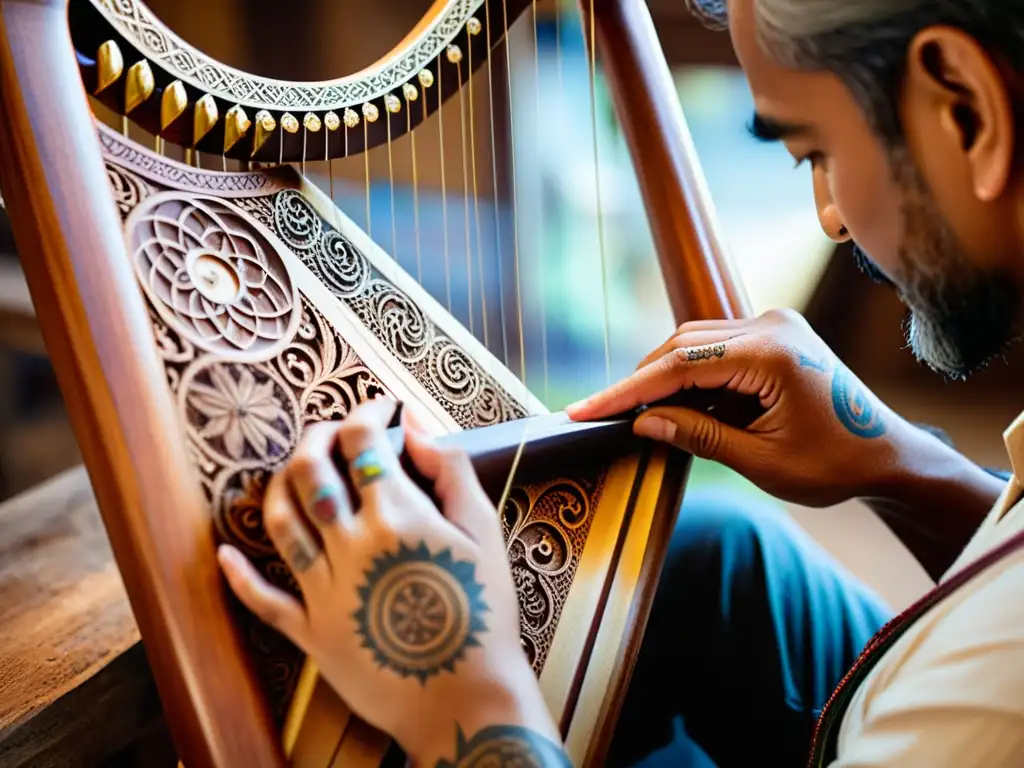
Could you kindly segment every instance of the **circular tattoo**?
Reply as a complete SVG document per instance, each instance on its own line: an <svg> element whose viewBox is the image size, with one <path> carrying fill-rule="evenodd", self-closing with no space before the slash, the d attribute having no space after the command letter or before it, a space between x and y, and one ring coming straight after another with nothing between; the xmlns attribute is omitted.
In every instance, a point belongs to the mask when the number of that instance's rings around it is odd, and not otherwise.
<svg viewBox="0 0 1024 768"><path fill-rule="evenodd" d="M433 555L422 541L416 548L410 548L401 543L397 553L388 553L374 560L372 568L366 572L366 583L359 588L360 607L353 614L365 647L372 651L378 664L391 669L403 677L417 677L423 685L428 678L445 670L454 672L454 663L464 658L465 648L479 645L478 634L487 629L480 615L489 610L481 598L483 587L475 579L475 565L471 562L453 560L450 548Z"/></svg>
<svg viewBox="0 0 1024 768"><path fill-rule="evenodd" d="M864 387L860 386L845 367L839 366L835 371L832 382L832 401L835 415L849 432L857 436L868 439L880 437L887 431L881 415L875 407L870 394Z"/></svg>
<svg viewBox="0 0 1024 768"><path fill-rule="evenodd" d="M439 761L437 768L571 768L571 763L563 749L548 739L535 732L520 726L499 725L485 728L468 740L459 729L455 761Z"/></svg>

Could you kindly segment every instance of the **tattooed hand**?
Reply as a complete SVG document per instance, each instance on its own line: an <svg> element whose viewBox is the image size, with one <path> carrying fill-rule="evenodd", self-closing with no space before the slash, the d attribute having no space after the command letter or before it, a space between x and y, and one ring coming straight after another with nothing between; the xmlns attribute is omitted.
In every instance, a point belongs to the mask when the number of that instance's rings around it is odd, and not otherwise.
<svg viewBox="0 0 1024 768"><path fill-rule="evenodd" d="M682 325L670 339L645 358L634 375L568 410L571 417L578 420L597 419L659 400L687 388L726 389L758 397L766 413L745 430L733 428L706 414L679 408L651 408L636 421L635 433L675 445L698 456L726 464L778 498L813 506L826 506L857 496L881 494L911 452L929 438L891 411L852 374L795 311L771 311L754 320L693 322Z"/></svg>
<svg viewBox="0 0 1024 768"><path fill-rule="evenodd" d="M309 429L293 459L269 484L264 504L265 529L294 575L303 595L302 603L267 583L235 548L221 547L220 561L232 589L251 611L287 636L314 659L322 675L357 715L396 738L418 765L475 765L496 755L520 765L567 766L556 731L520 643L518 605L496 510L484 493L466 456L437 449L406 420L406 448L418 471L432 482L441 510L403 472L385 431L396 407L392 401L377 400L359 407L344 421L317 425ZM344 457L354 493L349 492L332 458L337 450Z"/></svg>

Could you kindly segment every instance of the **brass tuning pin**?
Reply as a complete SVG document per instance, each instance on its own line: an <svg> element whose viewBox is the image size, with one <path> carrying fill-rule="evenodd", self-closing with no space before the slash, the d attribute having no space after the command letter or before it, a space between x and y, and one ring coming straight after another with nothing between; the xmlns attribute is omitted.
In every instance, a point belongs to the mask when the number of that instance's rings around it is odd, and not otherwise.
<svg viewBox="0 0 1024 768"><path fill-rule="evenodd" d="M322 121L315 113L306 113L303 118L303 125L306 130L312 133L315 133L320 131L322 127Z"/></svg>
<svg viewBox="0 0 1024 768"><path fill-rule="evenodd" d="M251 156L255 156L262 148L275 130L277 126L276 120L268 110L260 110L255 117L255 132Z"/></svg>
<svg viewBox="0 0 1024 768"><path fill-rule="evenodd" d="M251 122L245 112L240 105L235 105L228 110L225 117L224 153L229 152L245 135L251 126Z"/></svg>
<svg viewBox="0 0 1024 768"><path fill-rule="evenodd" d="M193 132L193 146L195 147L209 132L215 125L219 117L219 114L216 103L211 95L207 94L198 99L194 109Z"/></svg>
<svg viewBox="0 0 1024 768"><path fill-rule="evenodd" d="M187 92L181 80L175 80L164 89L161 99L161 132L165 130L184 113L188 105Z"/></svg>
<svg viewBox="0 0 1024 768"><path fill-rule="evenodd" d="M155 82L152 70L147 60L141 60L130 67L127 72L125 83L125 115L129 114L151 96L155 88Z"/></svg>
<svg viewBox="0 0 1024 768"><path fill-rule="evenodd" d="M93 95L98 95L116 82L123 75L124 63L122 53L116 41L108 40L99 46L97 53L97 82Z"/></svg>
<svg viewBox="0 0 1024 768"><path fill-rule="evenodd" d="M298 132L300 125L298 120L291 113L285 113L281 118L281 126L284 131L291 134L294 134Z"/></svg>

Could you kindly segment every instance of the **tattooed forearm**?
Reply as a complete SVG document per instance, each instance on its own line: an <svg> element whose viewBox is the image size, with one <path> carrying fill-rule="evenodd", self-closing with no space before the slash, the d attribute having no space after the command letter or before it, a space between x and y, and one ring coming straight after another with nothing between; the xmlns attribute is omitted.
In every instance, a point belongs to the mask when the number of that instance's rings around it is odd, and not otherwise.
<svg viewBox="0 0 1024 768"><path fill-rule="evenodd" d="M851 434L868 439L880 437L886 433L886 426L871 393L859 383L846 367L840 364L835 366L832 377L832 386L831 390L833 410L840 422ZM799 358L799 366L827 373L825 364L816 359L801 354Z"/></svg>
<svg viewBox="0 0 1024 768"><path fill-rule="evenodd" d="M826 368L824 364L818 360L801 354L799 358L799 364L803 367L811 368L822 372L826 372Z"/></svg>
<svg viewBox="0 0 1024 768"><path fill-rule="evenodd" d="M832 398L833 408L837 417L846 429L853 435L867 439L878 438L886 433L886 426L870 392L858 382L844 366L836 366L832 381Z"/></svg>
<svg viewBox="0 0 1024 768"><path fill-rule="evenodd" d="M433 554L422 541L412 549L400 543L398 552L381 554L366 572L366 583L358 589L359 607L354 613L363 646L372 652L380 668L388 668L402 677L416 677L424 686L429 677L454 669L455 663L462 659L467 648L479 645L478 635L488 630L482 616L489 609L482 599L483 586L476 581L474 563L454 560L449 548Z"/></svg>
<svg viewBox="0 0 1024 768"><path fill-rule="evenodd" d="M572 768L572 764L562 746L532 730L520 726L500 725L485 728L467 740L460 728L458 735L454 761L440 760L435 768Z"/></svg>

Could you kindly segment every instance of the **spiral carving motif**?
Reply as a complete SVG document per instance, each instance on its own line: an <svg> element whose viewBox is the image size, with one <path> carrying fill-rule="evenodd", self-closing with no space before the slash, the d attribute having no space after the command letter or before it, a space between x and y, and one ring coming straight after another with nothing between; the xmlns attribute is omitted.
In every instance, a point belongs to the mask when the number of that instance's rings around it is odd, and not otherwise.
<svg viewBox="0 0 1024 768"><path fill-rule="evenodd" d="M300 256L316 247L320 242L323 231L321 220L312 207L297 192L285 191L278 195L274 213L276 228L282 240Z"/></svg>
<svg viewBox="0 0 1024 768"><path fill-rule="evenodd" d="M269 581L297 595L297 586L266 536L262 519L263 496L268 478L290 456L300 431L311 422L344 417L357 403L388 392L323 315L296 293L292 331L257 358L229 348L231 360L225 359L225 347L196 337L195 328L179 319L175 304L163 303L169 293L154 293L142 283L157 344L189 438L189 447L211 506L219 538L237 544ZM431 321L409 297L375 271L364 255L322 221L317 246L296 253L368 326L464 427L492 423L524 416L522 407ZM536 672L542 671L602 493L602 473L589 477L516 487L502 511L502 522L522 612L522 645ZM273 197L251 198L232 204L178 193L166 195L154 184L149 199L124 198L134 209L125 224L130 243L140 230L158 234L180 252L198 230L182 223L207 221L241 252L253 242L267 249L262 267L266 289L291 285L286 272L274 272L280 254L268 246L283 225ZM245 612L240 616L255 657L257 670L280 723L290 701L303 659L301 650ZM330 263L345 278L324 279L328 248L351 258ZM110 180L115 193L135 176L116 166ZM144 273L157 286L175 285L159 267ZM316 224L295 225L295 236L316 237ZM291 221L302 222L302 208L296 203ZM140 248L133 256L154 252ZM174 199L174 208L159 208ZM149 230L134 227L141 220Z"/></svg>
<svg viewBox="0 0 1024 768"><path fill-rule="evenodd" d="M205 351L259 360L272 356L291 339L301 315L297 289L269 232L244 212L225 201L198 195L171 192L157 194L145 200L131 213L125 225L130 252L137 279L165 321Z"/></svg>
<svg viewBox="0 0 1024 768"><path fill-rule="evenodd" d="M349 298L357 296L365 291L371 278L371 270L369 264L347 239L332 229L324 235L322 246L312 256L327 285L341 298Z"/></svg>
<svg viewBox="0 0 1024 768"><path fill-rule="evenodd" d="M364 324L448 412L457 423L464 427L484 426L526 416L526 410L428 317L413 299L375 269L367 257L347 238L322 219L309 202L293 191L283 191L274 196L273 228L282 240L295 248L297 254L320 281L351 309Z"/></svg>
<svg viewBox="0 0 1024 768"><path fill-rule="evenodd" d="M432 347L430 359L430 372L442 386L452 403L459 405L473 402L479 394L480 380L477 369L464 351L448 340Z"/></svg>

